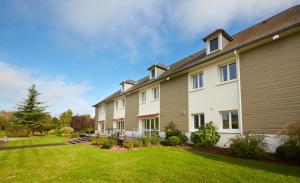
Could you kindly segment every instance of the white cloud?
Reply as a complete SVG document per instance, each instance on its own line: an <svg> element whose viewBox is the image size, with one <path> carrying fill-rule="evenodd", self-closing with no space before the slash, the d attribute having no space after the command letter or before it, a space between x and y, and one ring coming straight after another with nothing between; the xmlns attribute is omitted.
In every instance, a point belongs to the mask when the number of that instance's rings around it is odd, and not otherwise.
<svg viewBox="0 0 300 183"><path fill-rule="evenodd" d="M49 78L35 77L28 71L20 68L15 67L4 62L0 62L0 109L11 110L15 110L16 105L26 96L27 92L26 90L33 84L36 84L38 91L42 93L39 100L46 102L45 105L49 106L48 111L50 111L53 115L57 115L69 108L75 113L83 114L84 113L93 114L93 110L84 94L89 91L90 87L85 83L73 83L62 77Z"/></svg>

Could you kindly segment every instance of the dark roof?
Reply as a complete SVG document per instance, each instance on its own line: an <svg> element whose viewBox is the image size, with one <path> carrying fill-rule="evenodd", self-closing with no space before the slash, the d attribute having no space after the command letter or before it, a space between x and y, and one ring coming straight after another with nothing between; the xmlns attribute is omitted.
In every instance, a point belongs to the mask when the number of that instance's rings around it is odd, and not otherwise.
<svg viewBox="0 0 300 183"><path fill-rule="evenodd" d="M218 29L208 35L201 40L205 41L212 36L216 35L217 33L221 33L227 40L232 41L233 39L225 30L221 29Z"/></svg>
<svg viewBox="0 0 300 183"><path fill-rule="evenodd" d="M157 67L161 69L166 70L168 69L168 66L165 65L160 63L157 63L153 65L148 68L147 70L149 70L155 67Z"/></svg>
<svg viewBox="0 0 300 183"><path fill-rule="evenodd" d="M136 81L127 79L127 80L121 82L121 84L124 83L135 85L136 83Z"/></svg>
<svg viewBox="0 0 300 183"><path fill-rule="evenodd" d="M197 52L169 66L167 70L155 79L150 80L148 76L144 77L136 82L136 84L126 91L122 93L119 91L106 98L93 106L95 106L103 102L108 101L113 98L124 94L125 93L135 92L135 90L149 84L154 82L174 75L182 72L190 68L203 63L212 59L233 51L265 38L272 36L286 30L300 25L300 5L297 5L278 14L271 17L232 36L233 40L228 43L221 51L216 52L212 54L206 55L206 50L204 49Z"/></svg>

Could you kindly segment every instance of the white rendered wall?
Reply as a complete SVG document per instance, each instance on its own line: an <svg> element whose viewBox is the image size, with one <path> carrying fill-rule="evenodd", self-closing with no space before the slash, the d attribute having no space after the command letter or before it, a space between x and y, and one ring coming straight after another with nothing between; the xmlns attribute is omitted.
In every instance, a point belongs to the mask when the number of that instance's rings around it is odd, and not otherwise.
<svg viewBox="0 0 300 183"><path fill-rule="evenodd" d="M96 110L98 110L98 116L97 121L104 121L106 117L106 105L104 104L100 104L102 105L98 106ZM100 109L101 107L101 111Z"/></svg>
<svg viewBox="0 0 300 183"><path fill-rule="evenodd" d="M139 115L155 114L160 113L160 98L155 100L153 99L153 95L152 88L159 87L159 85L155 85L155 86L150 87L140 91L139 94ZM144 103L141 102L141 93L145 91L146 93L146 102Z"/></svg>
<svg viewBox="0 0 300 183"><path fill-rule="evenodd" d="M114 115L113 115L114 117L112 118L116 119L125 118L125 107L122 106L122 101L124 98L126 103L126 101L125 97L120 97L122 98L115 99L114 104ZM116 108L115 103L117 100L118 102L118 108ZM124 106L126 106L125 104Z"/></svg>

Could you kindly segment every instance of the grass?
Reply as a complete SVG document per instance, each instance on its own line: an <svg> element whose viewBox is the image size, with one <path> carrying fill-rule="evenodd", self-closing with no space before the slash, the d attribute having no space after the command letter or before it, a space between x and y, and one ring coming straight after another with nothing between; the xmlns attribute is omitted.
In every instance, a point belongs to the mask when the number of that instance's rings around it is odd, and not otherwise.
<svg viewBox="0 0 300 183"><path fill-rule="evenodd" d="M65 138L56 136L49 135L47 136L35 136L27 138L21 138L20 140L16 140L10 141L4 144L5 147L18 146L32 145L37 144L48 144L57 143L61 143L66 141Z"/></svg>
<svg viewBox="0 0 300 183"><path fill-rule="evenodd" d="M233 158L217 155L185 150L180 148L164 147L156 147L124 152L115 152L104 150L85 144L70 145L51 147L33 148L13 150L4 150L0 151L0 178L1 182L265 182L287 182L291 183L296 182L300 182L300 167L295 167L284 165L248 160Z"/></svg>

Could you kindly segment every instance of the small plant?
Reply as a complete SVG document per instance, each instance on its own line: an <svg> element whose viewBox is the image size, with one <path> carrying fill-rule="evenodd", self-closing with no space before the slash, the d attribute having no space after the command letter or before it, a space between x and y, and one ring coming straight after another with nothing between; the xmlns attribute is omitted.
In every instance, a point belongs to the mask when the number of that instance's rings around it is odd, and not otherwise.
<svg viewBox="0 0 300 183"><path fill-rule="evenodd" d="M123 144L123 146L130 149L134 147L134 140L126 140Z"/></svg>
<svg viewBox="0 0 300 183"><path fill-rule="evenodd" d="M0 131L0 138L4 138L6 135L7 134L3 131Z"/></svg>
<svg viewBox="0 0 300 183"><path fill-rule="evenodd" d="M48 131L48 135L56 135L56 130L54 129L52 129Z"/></svg>
<svg viewBox="0 0 300 183"><path fill-rule="evenodd" d="M300 122L295 122L297 123L291 123L289 124L284 128L280 131L280 135L284 135L286 137L284 138L283 139L284 143L276 149L276 155L284 159L289 161L293 161L297 163L300 163Z"/></svg>
<svg viewBox="0 0 300 183"><path fill-rule="evenodd" d="M116 140L111 138L108 138L105 140L104 141L102 144L101 148L104 148L109 149L116 145L117 141Z"/></svg>
<svg viewBox="0 0 300 183"><path fill-rule="evenodd" d="M152 137L151 143L154 145L156 145L160 144L161 139L159 135L155 135L153 136Z"/></svg>
<svg viewBox="0 0 300 183"><path fill-rule="evenodd" d="M230 146L230 148L234 154L235 156L245 158L258 159L262 159L266 154L267 143L264 140L265 136L263 135L254 135L246 134L242 136L239 136L239 135L229 140L232 142Z"/></svg>
<svg viewBox="0 0 300 183"><path fill-rule="evenodd" d="M192 132L191 137L191 141L197 146L204 146L202 147L212 146L216 144L219 141L220 137L220 136L217 131L217 127L212 123L214 122L208 122L204 127L199 129L198 131L194 132Z"/></svg>
<svg viewBox="0 0 300 183"><path fill-rule="evenodd" d="M134 144L132 145L135 147L143 147L144 145L142 141L143 140L136 139L134 140L133 141Z"/></svg>
<svg viewBox="0 0 300 183"><path fill-rule="evenodd" d="M180 144L184 144L188 139L186 135L178 129L177 129L175 124L172 122L171 122L165 127L166 133L166 139L168 139L170 137L175 136L179 137L180 141Z"/></svg>
<svg viewBox="0 0 300 183"><path fill-rule="evenodd" d="M146 136L141 139L145 147L146 146L150 146L152 142L152 137L150 136Z"/></svg>
<svg viewBox="0 0 300 183"><path fill-rule="evenodd" d="M174 146L182 144L181 143L181 141L179 137L177 136L170 136L172 137L168 137L167 140L167 144L171 146Z"/></svg>
<svg viewBox="0 0 300 183"><path fill-rule="evenodd" d="M109 138L105 137L98 137L94 136L93 138L92 136L91 143L94 145L100 145L100 146L104 144L107 140Z"/></svg>
<svg viewBox="0 0 300 183"><path fill-rule="evenodd" d="M60 130L61 135L65 137L71 137L72 135L73 132L74 134L74 129L71 127L62 127Z"/></svg>
<svg viewBox="0 0 300 183"><path fill-rule="evenodd" d="M6 133L7 136L10 137L27 137L28 135L28 129L23 125L18 124L14 124L12 125L11 125L7 128Z"/></svg>

